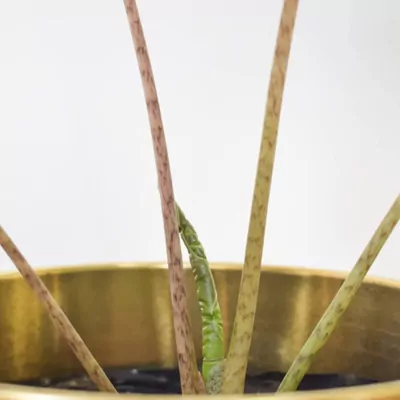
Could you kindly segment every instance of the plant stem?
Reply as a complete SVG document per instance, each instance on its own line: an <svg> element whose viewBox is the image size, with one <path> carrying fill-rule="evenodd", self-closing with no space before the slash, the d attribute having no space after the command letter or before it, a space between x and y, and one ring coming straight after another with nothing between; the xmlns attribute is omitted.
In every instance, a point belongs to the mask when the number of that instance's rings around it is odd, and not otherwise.
<svg viewBox="0 0 400 400"><path fill-rule="evenodd" d="M225 367L222 389L223 394L238 394L243 393L248 357L254 324L254 320L257 303L261 264L268 206L275 154L276 144L285 80L297 10L299 0L285 0L278 33L267 99L255 186L254 190L244 264L232 336Z"/></svg>
<svg viewBox="0 0 400 400"><path fill-rule="evenodd" d="M178 360L183 394L194 394L200 391L196 361L196 357L188 311L183 269L182 258L176 213L173 187L166 142L159 103L152 70L142 26L137 6L135 0L124 0L127 15L138 62L147 108L153 143L161 201L170 280L170 289Z"/></svg>
<svg viewBox="0 0 400 400"><path fill-rule="evenodd" d="M202 368L203 376L208 394L215 394L219 392L219 387L222 381L222 371L221 366L224 361L225 352L223 322L215 284L213 277L204 249L199 240L196 231L181 209L176 203L180 234L189 254L189 257L197 288L197 295L202 317L202 345L203 363Z"/></svg>
<svg viewBox="0 0 400 400"><path fill-rule="evenodd" d="M372 237L355 265L347 277L329 306L306 342L285 376L278 389L278 392L284 392L296 390L299 384L309 369L316 355L325 344L332 333L360 287L364 278L393 230L400 219L400 194L397 198L387 213Z"/></svg>
<svg viewBox="0 0 400 400"><path fill-rule="evenodd" d="M0 225L0 245L19 271L47 311L52 321L61 334L64 336L68 344L86 371L91 380L96 384L99 390L107 392L118 393L108 378L67 317L55 300L43 282L26 260L4 229Z"/></svg>

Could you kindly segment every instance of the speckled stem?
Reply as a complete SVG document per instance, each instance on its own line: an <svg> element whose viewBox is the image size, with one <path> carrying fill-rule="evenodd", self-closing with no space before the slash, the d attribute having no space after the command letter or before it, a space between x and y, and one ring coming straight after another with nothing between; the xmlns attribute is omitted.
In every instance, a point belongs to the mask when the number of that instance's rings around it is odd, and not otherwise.
<svg viewBox="0 0 400 400"><path fill-rule="evenodd" d="M170 289L178 360L183 394L194 394L202 390L198 385L198 372L196 364L196 357L188 312L181 251L172 180L166 142L159 103L151 65L137 6L135 0L124 0L127 15L138 62L147 108L153 143L158 179L158 184L160 193L166 243L170 282Z"/></svg>
<svg viewBox="0 0 400 400"><path fill-rule="evenodd" d="M11 260L15 265L25 280L48 312L50 318L56 327L66 340L68 344L86 371L90 378L101 391L117 393L117 391L109 380L106 375L69 320L57 303L45 285L25 259L12 240L0 225L0 245Z"/></svg>
<svg viewBox="0 0 400 400"><path fill-rule="evenodd" d="M347 277L329 306L306 342L285 376L278 389L279 392L295 391L303 378L309 369L316 355L325 344L332 333L360 287L364 278L393 230L400 219L400 194L393 204L374 234L355 265Z"/></svg>
<svg viewBox="0 0 400 400"><path fill-rule="evenodd" d="M202 347L203 363L202 368L203 376L208 394L215 394L219 391L218 386L222 381L222 370L220 367L224 361L225 352L223 322L215 284L211 270L203 247L198 238L196 231L181 209L177 203L176 206L181 237L189 254L190 263L195 279L197 290L197 296L202 318Z"/></svg>
<svg viewBox="0 0 400 400"><path fill-rule="evenodd" d="M258 291L266 221L278 130L285 80L297 10L299 0L285 0L278 33L268 93L257 172L252 204L245 258L240 287L237 308L229 351L227 357L222 388L222 394L239 394L243 393L249 351L251 342L258 296Z"/></svg>

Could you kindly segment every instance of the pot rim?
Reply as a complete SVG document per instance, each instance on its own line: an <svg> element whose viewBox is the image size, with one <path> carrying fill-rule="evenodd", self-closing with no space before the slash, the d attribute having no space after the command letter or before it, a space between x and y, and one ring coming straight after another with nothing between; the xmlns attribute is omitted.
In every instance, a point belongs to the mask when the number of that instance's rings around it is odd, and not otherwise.
<svg viewBox="0 0 400 400"><path fill-rule="evenodd" d="M273 393L258 395L251 394L241 395L218 395L224 397L228 396L232 400L244 398L251 400L274 396L278 396L283 400L290 400L298 397L302 399L319 400L339 398L346 399L368 400L382 398L394 398L399 396L400 390L400 381L393 381L389 382L377 383L352 387L321 390L284 393ZM78 400L89 397L98 400L108 400L115 398L116 394L75 390L73 391L49 388L30 387L21 385L0 383L0 399L33 400L47 398L51 400ZM44 267L34 268L39 275L54 275L84 272L89 270L93 272L120 269L143 269L166 270L169 266L164 262L158 262L144 261L142 262L118 262L65 265L53 267ZM277 266L263 265L261 269L286 275L299 276L320 276L330 278L344 279L348 273L342 271L333 271L325 269L317 269L294 266ZM364 279L364 283L372 283L376 285L400 289L400 282L394 279L368 276ZM171 400L180 400L184 396L168 395L120 394L128 400L132 400L139 397L153 400L165 397ZM243 264L228 262L210 262L212 270L241 270ZM0 281L6 280L23 279L18 271L0 271ZM215 396L195 396L200 400L205 400ZM191 264L184 262L184 268L189 269Z"/></svg>
<svg viewBox="0 0 400 400"><path fill-rule="evenodd" d="M40 275L55 275L89 271L93 272L120 269L142 269L167 270L168 266L166 262L160 261L142 261L138 262L107 262L95 263L69 264L54 266L46 266L34 267L35 271ZM269 271L278 273L282 275L303 276L317 276L321 277L343 279L347 276L348 272L344 270L333 270L298 266L276 265L262 265L261 270ZM388 278L368 275L364 278L363 283L373 283L374 285L385 286L400 289L400 281L393 278ZM241 270L243 264L238 262L210 262L212 270ZM17 279L23 279L18 271L0 271L0 280ZM189 262L184 262L184 269L191 269Z"/></svg>
<svg viewBox="0 0 400 400"><path fill-rule="evenodd" d="M277 395L281 400L296 400L297 398L311 400L330 400L338 398L342 400L356 400L389 399L398 398L400 390L400 381L394 381L386 383L377 383L352 387L310 391L279 393L235 395L200 395L192 396L170 395L121 394L98 392L91 392L79 390L68 390L44 388L41 387L37 388L11 384L0 384L0 398L14 400L74 400L83 400L91 397L96 400L108 400L115 399L115 396L123 396L127 400L134 400L138 398L144 398L148 400L158 400L165 397L169 400L178 400L184 397L193 397L200 400L210 400L210 398L228 398L234 400L244 399L249 400L260 400L260 398L270 398Z"/></svg>

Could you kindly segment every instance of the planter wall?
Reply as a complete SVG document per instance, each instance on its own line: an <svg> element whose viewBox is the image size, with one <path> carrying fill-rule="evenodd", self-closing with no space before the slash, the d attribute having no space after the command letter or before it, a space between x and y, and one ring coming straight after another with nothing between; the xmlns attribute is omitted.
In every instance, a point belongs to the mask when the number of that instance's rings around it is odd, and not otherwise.
<svg viewBox="0 0 400 400"><path fill-rule="evenodd" d="M171 367L176 365L175 349L168 283L168 272L164 264L139 264L88 266L42 270L41 275L44 281L102 366L146 366ZM263 269L260 287L260 294L249 366L251 372L286 370L343 281L343 274L292 268L269 267ZM369 278L365 282L343 320L314 364L312 372L352 373L362 377L383 380L394 380L400 376L400 283ZM47 376L63 375L82 370L62 338L57 333L41 306L25 283L17 273L0 275L0 382L15 382ZM238 265L216 264L213 268L228 339L234 316L241 271ZM335 396L353 396L372 398L393 397L393 393L400 393L400 385L391 383L362 388L334 390ZM186 270L187 284L189 295L191 316L199 358L201 335L199 313L191 271ZM10 392L24 398L35 390L0 384L0 399L10 398ZM106 395L85 393L85 397Z"/></svg>

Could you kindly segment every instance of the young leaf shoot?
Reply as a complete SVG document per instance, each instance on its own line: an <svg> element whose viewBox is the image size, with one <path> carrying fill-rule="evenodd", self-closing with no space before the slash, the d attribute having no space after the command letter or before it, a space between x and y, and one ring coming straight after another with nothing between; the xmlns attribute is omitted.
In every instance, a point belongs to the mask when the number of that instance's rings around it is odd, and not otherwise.
<svg viewBox="0 0 400 400"><path fill-rule="evenodd" d="M222 367L224 360L225 352L223 324L215 283L211 271L204 249L199 240L196 231L179 206L176 205L181 237L187 249L197 288L197 295L202 317L202 347L203 359L202 372L208 394L214 394L218 393L222 380Z"/></svg>

